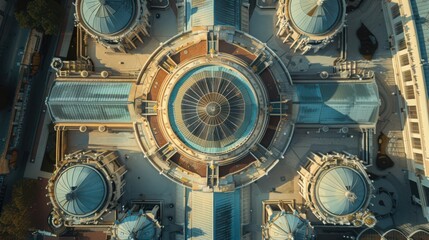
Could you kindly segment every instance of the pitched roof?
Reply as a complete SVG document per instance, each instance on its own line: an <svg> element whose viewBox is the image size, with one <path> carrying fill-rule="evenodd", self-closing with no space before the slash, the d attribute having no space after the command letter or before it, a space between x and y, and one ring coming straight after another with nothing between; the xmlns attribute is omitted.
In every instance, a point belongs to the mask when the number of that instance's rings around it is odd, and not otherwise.
<svg viewBox="0 0 429 240"><path fill-rule="evenodd" d="M47 102L49 110L54 122L127 122L131 121L128 105L132 103L128 99L133 83L118 83L96 82L55 82L48 97Z"/></svg>
<svg viewBox="0 0 429 240"><path fill-rule="evenodd" d="M320 124L324 125L335 124L356 124L375 125L378 119L379 107L380 103L377 86L375 82L331 83L304 83L296 84L296 90L293 99L294 104L298 106L298 110L297 123L308 124Z"/></svg>
<svg viewBox="0 0 429 240"><path fill-rule="evenodd" d="M239 190L234 192L222 193L218 192L214 193L213 192L209 193L198 191L191 191L190 194L192 203L190 207L192 216L189 219L188 227L189 229L189 234L187 237L197 240L222 239L240 239L241 235L240 229L241 223L241 212L240 195L241 191Z"/></svg>

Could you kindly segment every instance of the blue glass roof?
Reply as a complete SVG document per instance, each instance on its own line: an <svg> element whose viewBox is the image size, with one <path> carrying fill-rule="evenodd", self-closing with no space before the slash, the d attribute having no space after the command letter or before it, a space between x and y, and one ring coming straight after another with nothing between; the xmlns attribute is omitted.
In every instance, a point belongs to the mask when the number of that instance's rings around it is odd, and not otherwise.
<svg viewBox="0 0 429 240"><path fill-rule="evenodd" d="M94 213L100 209L106 200L107 191L106 181L99 171L89 165L75 165L68 168L62 172L56 181L54 191L56 201L62 210L67 213L74 216L84 217Z"/></svg>
<svg viewBox="0 0 429 240"><path fill-rule="evenodd" d="M202 240L211 239L240 239L241 235L241 190L236 190L235 192L219 193L221 192L209 193L198 191L191 191L193 202L190 220L188 223L188 228L186 239Z"/></svg>
<svg viewBox="0 0 429 240"><path fill-rule="evenodd" d="M52 118L54 122L127 122L131 121L128 105L131 104L128 100L132 85L132 83L117 83L95 82L55 82L53 87L47 100L47 104Z"/></svg>
<svg viewBox="0 0 429 240"><path fill-rule="evenodd" d="M322 35L329 32L335 27L342 17L344 11L343 0L291 0L289 7L289 15L294 25L302 31L309 34L318 35Z"/></svg>
<svg viewBox="0 0 429 240"><path fill-rule="evenodd" d="M308 124L319 124L323 125L336 124L367 124L372 125L377 123L380 103L376 82L366 83L357 83L326 83L296 84L296 89L293 101L298 107L297 123Z"/></svg>
<svg viewBox="0 0 429 240"><path fill-rule="evenodd" d="M237 29L240 29L241 25L240 19L241 17L241 0L220 0L216 1L198 0L186 0L186 25L189 30L194 26L228 25L233 26Z"/></svg>
<svg viewBox="0 0 429 240"><path fill-rule="evenodd" d="M318 203L323 209L331 214L339 216L353 213L361 209L368 197L367 194L367 185L362 174L349 167L342 166L340 167L336 167L323 171L316 181L316 186L315 193Z"/></svg>
<svg viewBox="0 0 429 240"><path fill-rule="evenodd" d="M80 7L81 15L85 24L94 31L98 33L105 34L109 35L117 33L123 30L128 26L132 19L135 13L136 4L134 0L82 0Z"/></svg>
<svg viewBox="0 0 429 240"><path fill-rule="evenodd" d="M425 0L410 0L412 6L413 16L417 30L419 44L421 57L425 60L426 64L423 65L424 74L425 80L425 87L427 96L429 96L429 60L428 56L429 48L429 26L428 22L429 10L429 1Z"/></svg>

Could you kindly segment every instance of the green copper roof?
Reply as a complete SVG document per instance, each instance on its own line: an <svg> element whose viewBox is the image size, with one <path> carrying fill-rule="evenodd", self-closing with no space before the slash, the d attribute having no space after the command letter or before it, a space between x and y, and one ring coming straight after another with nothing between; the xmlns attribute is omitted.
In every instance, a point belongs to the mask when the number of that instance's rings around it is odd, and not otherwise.
<svg viewBox="0 0 429 240"><path fill-rule="evenodd" d="M106 200L107 191L106 181L99 171L89 165L75 165L64 170L60 175L56 181L54 190L55 198L60 208L65 212L73 216L84 217L97 212L102 206Z"/></svg>
<svg viewBox="0 0 429 240"><path fill-rule="evenodd" d="M132 104L127 100L133 83L117 83L95 82L55 82L48 98L47 103L49 110L54 122L128 122L131 120L127 105Z"/></svg>
<svg viewBox="0 0 429 240"><path fill-rule="evenodd" d="M323 209L331 214L340 216L353 213L359 210L363 205L368 197L367 194L367 186L365 178L362 174L350 167L340 166L342 167L336 167L323 171L316 181L315 195L316 195L318 205L320 205Z"/></svg>
<svg viewBox="0 0 429 240"><path fill-rule="evenodd" d="M289 10L289 14L292 21L297 28L306 33L316 35L322 35L327 33L334 29L337 24L341 19L344 13L344 9L343 0L290 0Z"/></svg>
<svg viewBox="0 0 429 240"><path fill-rule="evenodd" d="M103 34L112 35L121 31L125 29L129 24L131 22L136 10L135 0L82 0L80 7L81 15L86 26L95 32Z"/></svg>

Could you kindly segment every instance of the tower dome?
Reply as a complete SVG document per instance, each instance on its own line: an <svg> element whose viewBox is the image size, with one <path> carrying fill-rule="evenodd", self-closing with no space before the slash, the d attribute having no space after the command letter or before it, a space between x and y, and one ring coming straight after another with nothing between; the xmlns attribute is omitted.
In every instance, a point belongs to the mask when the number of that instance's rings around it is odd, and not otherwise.
<svg viewBox="0 0 429 240"><path fill-rule="evenodd" d="M50 224L54 231L60 230L63 227L71 227L75 225L93 223L99 221L104 214L115 207L124 190L123 176L127 171L114 152L106 151L77 151L73 153L65 155L62 159L57 162L56 169L49 180L47 188L49 197L53 206L53 210L50 216Z"/></svg>
<svg viewBox="0 0 429 240"><path fill-rule="evenodd" d="M345 215L353 213L360 209L368 197L368 193L367 189L368 185L363 175L353 168L346 166L340 166L338 167L334 167L323 172L319 176L316 180L315 193L317 201L321 208L333 215Z"/></svg>
<svg viewBox="0 0 429 240"><path fill-rule="evenodd" d="M277 18L278 18L276 26L278 27L277 36L284 38L284 42L291 42L295 51L299 50L304 53L312 49L316 52L331 42L334 36L342 30L345 22L346 12L346 5L345 0L280 0L277 10Z"/></svg>
<svg viewBox="0 0 429 240"><path fill-rule="evenodd" d="M308 158L312 160L307 166L299 171L300 177L301 194L305 199L307 204L310 208L315 216L325 223L336 224L344 224L346 225L353 224L357 226L366 225L371 228L376 224L376 220L372 213L367 209L371 199L373 188L374 188L363 165L356 156L348 154L334 153L328 154L313 154Z"/></svg>
<svg viewBox="0 0 429 240"><path fill-rule="evenodd" d="M98 34L113 35L125 30L130 24L135 14L137 5L135 0L124 0L120 1L114 0L82 0L81 2L79 11L86 26L91 30Z"/></svg>
<svg viewBox="0 0 429 240"><path fill-rule="evenodd" d="M290 0L289 3L288 13L293 24L292 26L304 34L315 35L321 35L328 34L333 31L341 24L341 22L345 8L343 4L342 0Z"/></svg>
<svg viewBox="0 0 429 240"><path fill-rule="evenodd" d="M82 28L91 36L106 47L123 51L130 49L136 48L134 41L136 39L143 43L142 38L144 36L149 36L148 27L149 29L149 12L146 6L147 5L146 0L76 0L75 9L76 13L75 15L77 25Z"/></svg>
<svg viewBox="0 0 429 240"><path fill-rule="evenodd" d="M133 211L138 206L134 205L132 209L126 212L120 212L118 220L116 220L111 230L111 234L114 240L146 240L159 239L161 232L162 227L156 218L159 207L157 204L150 212L144 212L142 208L138 211Z"/></svg>
<svg viewBox="0 0 429 240"><path fill-rule="evenodd" d="M282 211L274 216L272 220L268 222L266 227L267 229L266 237L270 240L288 240L301 239L303 240L311 238L312 229L308 221L301 218L295 214L289 213L284 212L286 211Z"/></svg>
<svg viewBox="0 0 429 240"><path fill-rule="evenodd" d="M90 165L83 165L75 165L68 168L62 172L55 183L54 194L60 208L69 215L83 217L90 215L97 211L102 207L106 200L108 190L105 179L99 171Z"/></svg>

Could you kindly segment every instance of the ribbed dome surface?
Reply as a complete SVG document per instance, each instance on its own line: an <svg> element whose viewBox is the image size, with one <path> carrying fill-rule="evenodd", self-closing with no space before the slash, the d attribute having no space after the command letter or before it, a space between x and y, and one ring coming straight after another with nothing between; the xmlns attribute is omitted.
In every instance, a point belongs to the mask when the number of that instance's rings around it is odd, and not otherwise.
<svg viewBox="0 0 429 240"><path fill-rule="evenodd" d="M227 152L244 141L254 127L256 122L258 105L256 101L256 97L252 87L248 81L236 71L222 66L207 65L198 68L191 71L179 80L172 92L169 102L169 113L170 121L175 131L183 141L191 147L202 152L209 153L216 153Z"/></svg>
<svg viewBox="0 0 429 240"><path fill-rule="evenodd" d="M140 213L134 213L134 214L127 216L118 223L117 222L116 235L117 239L122 240L127 240L131 239L138 240L152 240L155 234L155 227L153 222L144 215Z"/></svg>
<svg viewBox="0 0 429 240"><path fill-rule="evenodd" d="M345 215L353 213L359 210L367 199L367 184L362 174L352 168L343 166L328 169L321 173L316 181L315 192L318 204L326 211L334 215Z"/></svg>
<svg viewBox="0 0 429 240"><path fill-rule="evenodd" d="M310 230L310 226L305 222L295 215L283 212L269 224L269 228L268 232L270 240L291 240L296 239L303 240L308 238Z"/></svg>
<svg viewBox="0 0 429 240"><path fill-rule="evenodd" d="M134 0L82 0L80 7L81 15L85 24L92 30L97 33L103 34L110 35L120 32L126 28L132 20L134 16L136 9L136 5Z"/></svg>
<svg viewBox="0 0 429 240"><path fill-rule="evenodd" d="M289 14L294 25L300 30L305 33L315 35L322 35L327 33L334 29L342 17L344 10L343 0L290 0L289 10Z"/></svg>
<svg viewBox="0 0 429 240"><path fill-rule="evenodd" d="M54 192L56 200L62 210L70 215L81 217L84 217L94 213L101 208L106 199L107 191L106 181L99 171L93 167L88 165L74 165L64 170L60 175L56 181L55 184Z"/></svg>

